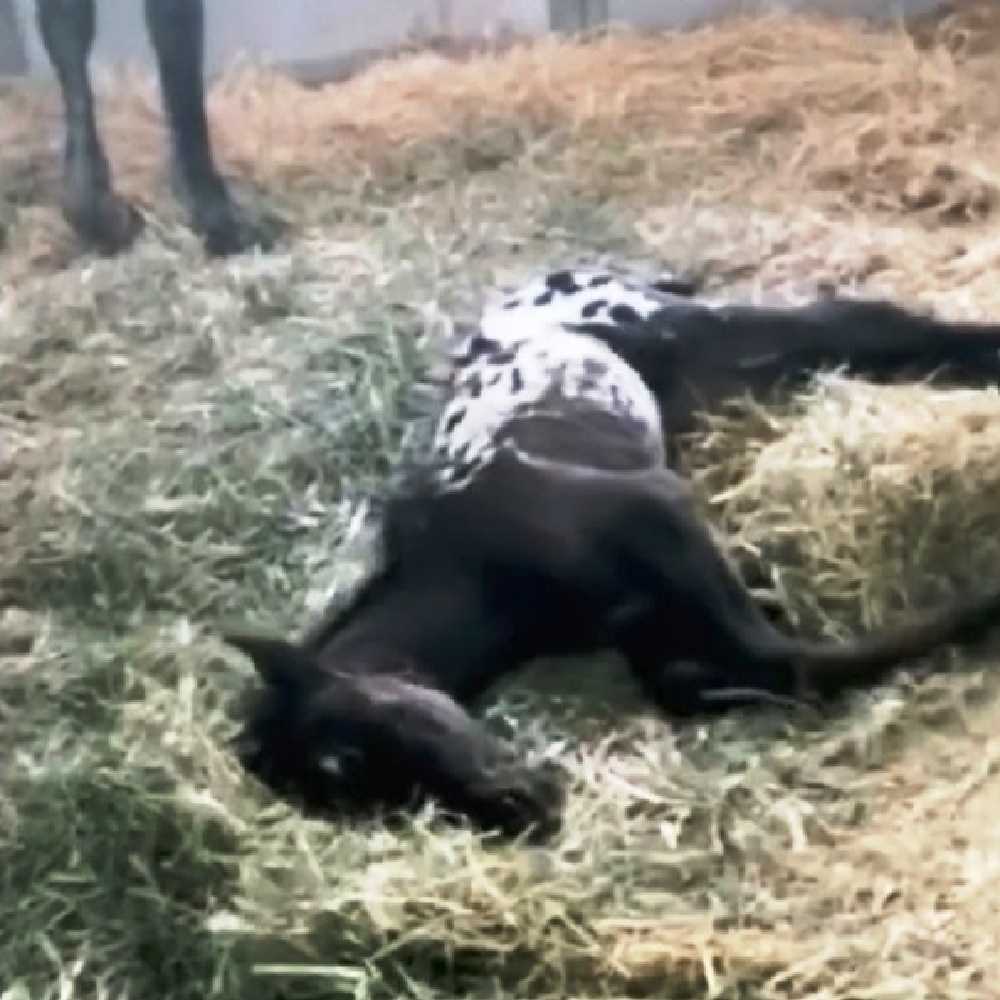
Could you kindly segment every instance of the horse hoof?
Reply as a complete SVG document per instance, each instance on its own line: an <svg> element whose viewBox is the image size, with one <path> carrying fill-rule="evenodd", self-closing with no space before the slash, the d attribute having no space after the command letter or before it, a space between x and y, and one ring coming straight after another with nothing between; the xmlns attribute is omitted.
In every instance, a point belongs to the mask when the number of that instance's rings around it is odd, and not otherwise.
<svg viewBox="0 0 1000 1000"><path fill-rule="evenodd" d="M65 214L71 226L82 240L100 253L107 255L113 255L129 247L141 232L144 224L141 214L129 202L112 192L105 192L72 201L65 206Z"/></svg>
<svg viewBox="0 0 1000 1000"><path fill-rule="evenodd" d="M213 256L228 256L256 247L265 252L271 250L285 228L284 220L272 215L253 218L227 197L214 199L196 206L193 212L193 228L202 235L206 252Z"/></svg>

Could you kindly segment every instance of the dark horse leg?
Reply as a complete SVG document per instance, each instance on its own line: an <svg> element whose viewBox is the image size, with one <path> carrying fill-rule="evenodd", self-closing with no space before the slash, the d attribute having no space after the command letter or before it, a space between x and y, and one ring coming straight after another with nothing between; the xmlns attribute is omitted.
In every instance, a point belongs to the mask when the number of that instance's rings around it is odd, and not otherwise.
<svg viewBox="0 0 1000 1000"><path fill-rule="evenodd" d="M622 502L629 498L627 526L619 533L622 555L618 573L634 588L609 621L610 631L647 695L668 714L682 716L761 701L818 700L883 681L896 666L950 643L975 641L997 625L1000 608L1000 587L932 611L924 611L905 622L840 643L800 639L780 632L768 621L722 555L691 505L679 499L675 476L664 471L657 482L621 481Z"/></svg>
<svg viewBox="0 0 1000 1000"><path fill-rule="evenodd" d="M141 228L141 216L112 190L109 165L99 137L87 64L95 35L95 8L93 0L37 0L37 19L44 46L56 71L63 99L65 119L65 147L63 209L68 221L82 238L102 252L113 253L129 245Z"/></svg>
<svg viewBox="0 0 1000 1000"><path fill-rule="evenodd" d="M255 243L265 245L270 241L247 222L233 202L213 159L206 118L203 76L204 12L202 0L146 0L146 23L158 63L163 102L172 135L174 173L179 191L187 204L194 228L203 235L208 252L215 254L233 253ZM113 190L109 165L99 137L87 65L96 32L95 0L37 0L38 21L43 43L59 79L65 114L66 142L63 198L65 215L82 238L102 252L113 253L128 247L141 228L141 216Z"/></svg>
<svg viewBox="0 0 1000 1000"><path fill-rule="evenodd" d="M177 192L188 208L194 228L203 235L207 250L214 254L226 254L240 251L252 245L269 246L273 235L250 223L232 199L214 161L206 116L203 74L204 54L204 0L145 0L147 26L158 64L164 108L171 128L173 172Z"/></svg>

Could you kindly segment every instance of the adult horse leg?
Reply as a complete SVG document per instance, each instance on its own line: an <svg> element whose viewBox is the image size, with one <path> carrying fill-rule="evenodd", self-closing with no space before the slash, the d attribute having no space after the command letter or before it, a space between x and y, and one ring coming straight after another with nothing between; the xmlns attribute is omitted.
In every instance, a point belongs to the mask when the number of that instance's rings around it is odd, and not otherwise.
<svg viewBox="0 0 1000 1000"><path fill-rule="evenodd" d="M204 71L204 6L202 0L145 0L146 24L158 64L163 104L171 131L173 175L177 192L188 208L194 228L203 235L207 251L219 255L237 252L255 244L267 247L272 241L272 234L251 223L232 199L227 186L217 168L212 151L205 108Z"/></svg>
<svg viewBox="0 0 1000 1000"><path fill-rule="evenodd" d="M114 253L130 244L142 227L142 221L137 211L113 191L109 165L99 137L87 64L95 33L95 9L93 0L37 0L37 19L44 46L57 75L63 100L65 120L65 145L63 203L64 214L79 236L103 253Z"/></svg>

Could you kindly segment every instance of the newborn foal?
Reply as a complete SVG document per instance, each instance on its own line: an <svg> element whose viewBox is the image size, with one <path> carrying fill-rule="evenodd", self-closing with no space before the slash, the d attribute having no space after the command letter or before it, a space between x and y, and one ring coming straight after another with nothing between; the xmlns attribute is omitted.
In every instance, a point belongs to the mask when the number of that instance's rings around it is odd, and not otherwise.
<svg viewBox="0 0 1000 1000"><path fill-rule="evenodd" d="M903 626L848 643L814 643L786 636L767 621L693 509L687 484L667 467L665 432L690 420L692 401L737 381L759 390L838 360L880 376L951 362L983 378L995 363L1000 327L940 323L885 303L827 302L796 310L718 307L604 274L563 271L534 282L487 313L454 354L449 388L429 453L386 501L381 521L381 565L345 610L327 616L298 644L247 635L226 637L252 658L266 686L240 738L244 766L274 789L322 812L408 805L422 795L503 833L548 833L558 825L562 801L554 772L529 766L465 710L497 680L531 659L618 649L648 696L665 712L679 716L768 697L828 697L852 685L873 683L899 662L990 627L1000 607L1000 589Z"/></svg>

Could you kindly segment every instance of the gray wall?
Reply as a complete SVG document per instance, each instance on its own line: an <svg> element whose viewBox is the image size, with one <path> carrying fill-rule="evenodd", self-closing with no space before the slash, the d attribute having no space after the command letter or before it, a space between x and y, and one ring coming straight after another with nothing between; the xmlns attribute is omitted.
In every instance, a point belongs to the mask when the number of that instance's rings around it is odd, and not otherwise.
<svg viewBox="0 0 1000 1000"><path fill-rule="evenodd" d="M941 0L783 0L772 2L765 0L607 0L609 18L614 21L622 21L643 26L661 26L668 22L672 26L685 26L733 12L771 8L805 11L813 10L838 14L886 19L902 14L911 15L927 12L941 5Z"/></svg>
<svg viewBox="0 0 1000 1000"><path fill-rule="evenodd" d="M320 62L335 65L355 53L395 46L407 40L440 36L463 37L495 37L510 34L538 34L552 27L567 30L599 24L608 19L653 27L683 26L730 12L777 6L879 16L921 12L939 5L937 0L666 0L207 0L206 56L209 72L214 72L242 53L284 63ZM99 30L93 58L95 64L133 60L147 64L152 59L142 23L142 0L98 0ZM3 24L4 0L0 2L0 72L20 72L25 56L29 73L51 75L34 26L34 0L14 0L13 5L21 23L21 43Z"/></svg>
<svg viewBox="0 0 1000 1000"><path fill-rule="evenodd" d="M0 0L0 73L9 74L23 74L28 67L23 35L12 0Z"/></svg>
<svg viewBox="0 0 1000 1000"><path fill-rule="evenodd" d="M346 56L355 51L395 46L409 39L439 35L462 36L488 36L513 31L533 35L548 28L547 0L206 0L206 64L211 73L244 52L269 61L308 61ZM142 0L97 0L99 27L93 62L140 61L149 65L152 55L143 30ZM34 26L34 0L14 0L25 31L29 62L33 73L51 75Z"/></svg>

